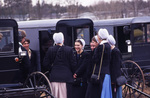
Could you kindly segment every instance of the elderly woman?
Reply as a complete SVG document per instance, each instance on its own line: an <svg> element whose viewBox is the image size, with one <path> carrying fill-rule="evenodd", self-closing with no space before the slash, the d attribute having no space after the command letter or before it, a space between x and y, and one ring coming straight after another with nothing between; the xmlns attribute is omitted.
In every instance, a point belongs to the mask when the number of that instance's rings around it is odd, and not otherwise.
<svg viewBox="0 0 150 98"><path fill-rule="evenodd" d="M75 55L77 63L77 64L74 75L74 79L76 80L73 86L73 98L85 98L85 96L87 85L87 74L86 72L88 64L88 53L84 51L85 41L82 39L77 39L75 42L75 51L76 49Z"/></svg>
<svg viewBox="0 0 150 98"><path fill-rule="evenodd" d="M98 40L100 44L96 49L95 48L94 54L92 58L93 62L92 73L93 71L91 78L91 80L88 85L88 89L86 94L86 98L112 98L111 88L110 73L110 60L111 52L111 48L107 40L107 38L109 35L107 30L105 29L100 29L98 32Z"/></svg>
<svg viewBox="0 0 150 98"><path fill-rule="evenodd" d="M110 69L111 75L112 89L113 98L121 98L122 96L122 88L117 85L116 81L117 77L121 76L121 68L122 56L120 50L116 47L115 46L116 42L113 36L111 35L109 35L108 40L108 41L111 46L111 62Z"/></svg>
<svg viewBox="0 0 150 98"><path fill-rule="evenodd" d="M71 93L68 93L68 91L71 91L71 86L68 86L69 84L73 82L73 78L74 68L76 64L73 52L73 49L71 47L65 46L63 45L64 41L64 37L62 33L61 32L59 33L55 33L53 36L54 41L56 45L52 47L49 48L47 52L43 61L43 66L50 70L49 74L49 78L52 86L52 91L53 95L57 98L72 98Z"/></svg>

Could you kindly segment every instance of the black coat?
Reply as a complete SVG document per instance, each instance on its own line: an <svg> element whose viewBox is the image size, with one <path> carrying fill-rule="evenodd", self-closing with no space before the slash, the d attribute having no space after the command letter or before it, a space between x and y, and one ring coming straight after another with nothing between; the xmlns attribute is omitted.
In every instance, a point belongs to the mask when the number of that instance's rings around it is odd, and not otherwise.
<svg viewBox="0 0 150 98"><path fill-rule="evenodd" d="M77 73L77 77L82 78L84 79L82 80L86 82L87 80L87 71L86 73L89 62L89 59L88 61L89 57L89 54L88 53L83 51L81 54L77 54L77 51L75 54L77 64L75 70L76 75Z"/></svg>
<svg viewBox="0 0 150 98"><path fill-rule="evenodd" d="M20 63L20 67L21 75L23 76L20 77L22 82L24 82L24 81L27 77L29 75L30 69L30 62L27 50L22 46L20 45L22 51L26 51L26 56L22 57L22 59Z"/></svg>
<svg viewBox="0 0 150 98"><path fill-rule="evenodd" d="M81 82L80 80L78 85L74 85L73 88L73 97L71 98L85 98L86 91L87 87L87 69L89 62L88 64L89 60L88 61L89 54L87 52L83 51L81 54L77 54L77 51L75 54L76 59L77 63L77 65L75 69L75 73L77 74L77 78L79 79L83 79L82 80Z"/></svg>
<svg viewBox="0 0 150 98"><path fill-rule="evenodd" d="M39 59L39 55L38 55L37 51L30 49L31 51L30 65L30 73L37 71L40 71Z"/></svg>
<svg viewBox="0 0 150 98"><path fill-rule="evenodd" d="M121 67L122 57L119 49L115 47L116 48L112 49L111 54L111 59L110 68L111 76L112 88L112 92L113 98L116 98L116 93L118 90L118 86L116 85L116 81L117 77L121 76L121 68L120 70Z"/></svg>
<svg viewBox="0 0 150 98"><path fill-rule="evenodd" d="M104 74L110 74L110 66L111 52L111 48L109 44L108 43L104 43L105 47L103 56L103 60L101 69L101 73ZM96 49L95 51L92 60L93 58L93 63L96 64L96 68L95 73L98 74L100 65L101 57L102 55L103 45L99 45Z"/></svg>
<svg viewBox="0 0 150 98"><path fill-rule="evenodd" d="M87 79L89 82L93 71L93 65L92 58L95 50L94 48L94 51L90 51L88 58L88 62L89 60L88 64L89 62L87 69Z"/></svg>
<svg viewBox="0 0 150 98"><path fill-rule="evenodd" d="M112 49L111 54L111 62L110 66L111 76L111 80L113 83L117 83L116 82L117 77L121 76L121 69L122 57L121 53L119 49L115 47L116 48Z"/></svg>
<svg viewBox="0 0 150 98"><path fill-rule="evenodd" d="M105 77L105 74L110 74L110 62L111 52L111 48L109 44L108 43L104 43L105 47L104 49L103 60L102 64L100 77L99 82L99 84L94 84L90 81L89 81L87 89L86 96L85 98L100 98L102 89L103 82ZM91 68L92 73L93 71L95 63L96 65L96 66L94 74L97 74L98 76L99 71L100 63L102 55L103 47L103 45L99 45L95 50L92 58L92 67L88 67Z"/></svg>
<svg viewBox="0 0 150 98"><path fill-rule="evenodd" d="M43 61L43 66L47 68L49 70L51 69L49 76L50 81L53 82L73 82L73 77L74 69L76 65L75 58L73 53L73 49L71 47L65 46L61 46L55 45L57 46L50 47L47 52Z"/></svg>

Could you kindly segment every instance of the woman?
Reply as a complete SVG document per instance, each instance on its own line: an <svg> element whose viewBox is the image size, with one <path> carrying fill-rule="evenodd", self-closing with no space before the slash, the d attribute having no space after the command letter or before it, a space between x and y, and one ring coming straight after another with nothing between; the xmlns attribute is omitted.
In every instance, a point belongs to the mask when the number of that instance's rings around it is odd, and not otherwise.
<svg viewBox="0 0 150 98"><path fill-rule="evenodd" d="M110 72L111 70L111 75L112 89L113 98L121 98L122 96L122 88L117 85L116 82L117 77L121 76L121 66L122 58L121 53L119 49L115 47L116 42L113 36L111 34L108 38L108 41L111 46L111 63L110 70L111 68Z"/></svg>
<svg viewBox="0 0 150 98"><path fill-rule="evenodd" d="M92 52L93 50L94 52L94 50L99 44L97 35L95 35L92 39L91 43L90 44Z"/></svg>
<svg viewBox="0 0 150 98"><path fill-rule="evenodd" d="M100 44L96 49L95 48L94 54L92 58L93 63L92 70L94 75L97 76L98 81L94 82L95 81L90 81L90 84L89 82L87 92L86 94L86 98L112 98L111 91L110 87L111 89L110 73L110 55L111 55L110 53L111 49L109 43L108 45L107 39L108 35L109 35L107 30L105 29L100 29L98 32L98 40Z"/></svg>
<svg viewBox="0 0 150 98"><path fill-rule="evenodd" d="M65 46L63 45L64 39L64 37L62 33L61 32L59 33L55 33L53 36L54 41L56 45L57 46L50 47L47 52L43 61L43 66L50 70L49 77L52 87L52 91L53 95L57 98L72 98L70 82L71 83L73 82L73 78L74 68L76 64L73 52L73 49L71 47Z"/></svg>
<svg viewBox="0 0 150 98"><path fill-rule="evenodd" d="M94 53L95 50L99 44L98 38L96 34L92 39L92 40L90 44L91 49L89 57L89 62L87 70L87 78L89 83L90 79L90 78L92 74L92 69L91 71L92 67L92 57Z"/></svg>
<svg viewBox="0 0 150 98"><path fill-rule="evenodd" d="M76 81L75 82L73 86L73 98L85 98L85 96L87 85L87 77L86 73L87 74L86 72L88 64L88 53L84 51L85 41L82 39L77 39L75 42L75 51L76 49L75 55L77 63L77 64L74 75L73 76Z"/></svg>

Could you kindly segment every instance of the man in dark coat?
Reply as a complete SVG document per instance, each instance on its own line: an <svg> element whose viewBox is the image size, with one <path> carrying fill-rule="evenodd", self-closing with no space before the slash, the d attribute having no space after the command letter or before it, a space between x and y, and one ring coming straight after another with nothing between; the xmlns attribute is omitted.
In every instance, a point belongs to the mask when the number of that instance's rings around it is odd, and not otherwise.
<svg viewBox="0 0 150 98"><path fill-rule="evenodd" d="M36 71L40 71L40 66L38 62L39 60L38 55L36 51L29 48L30 40L26 38L24 42L23 43L23 47L27 50L30 61L30 72L29 73L35 72Z"/></svg>
<svg viewBox="0 0 150 98"><path fill-rule="evenodd" d="M23 83L29 74L30 63L29 58L27 51L22 45L22 44L24 41L26 36L26 32L23 30L19 30L19 54L21 54L22 51L25 51L26 53L26 55L24 56L20 55L20 56L21 60L20 65L19 64L20 67L21 76L20 74L21 83L22 81Z"/></svg>

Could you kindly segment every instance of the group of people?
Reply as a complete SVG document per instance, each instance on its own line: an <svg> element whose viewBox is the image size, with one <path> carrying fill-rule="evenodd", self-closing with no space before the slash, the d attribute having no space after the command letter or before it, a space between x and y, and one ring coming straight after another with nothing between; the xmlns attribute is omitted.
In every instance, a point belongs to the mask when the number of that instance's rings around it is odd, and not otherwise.
<svg viewBox="0 0 150 98"><path fill-rule="evenodd" d="M75 52L74 51L71 47L67 46L64 45L64 37L63 33L60 32L53 35L53 39L55 43L55 46L49 47L49 48L44 58L43 62L43 66L48 70L49 70L49 79L51 83L52 89L52 94L57 98L121 98L122 96L120 87L117 85L116 80L121 74L120 65L121 67L121 62L122 58L119 49L115 46L116 42L113 36L109 34L107 30L105 29L100 29L97 33L97 35L93 37L90 45L91 45L91 53L84 51L85 42L84 39L76 39L74 44Z"/></svg>

